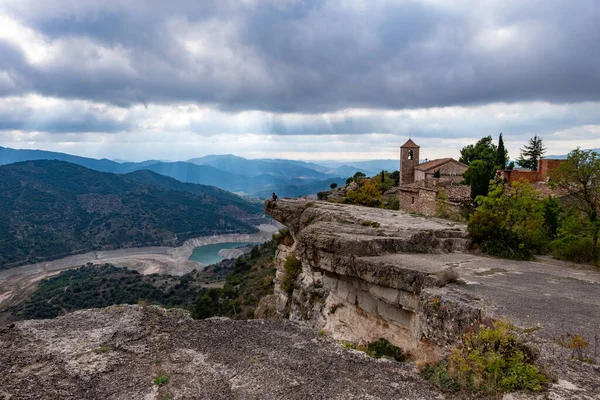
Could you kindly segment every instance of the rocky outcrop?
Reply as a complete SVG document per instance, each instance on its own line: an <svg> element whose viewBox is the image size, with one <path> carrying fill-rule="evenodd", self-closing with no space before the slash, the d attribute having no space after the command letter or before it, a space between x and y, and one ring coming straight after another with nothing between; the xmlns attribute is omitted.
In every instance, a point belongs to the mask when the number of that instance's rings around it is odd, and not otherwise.
<svg viewBox="0 0 600 400"><path fill-rule="evenodd" d="M425 339L442 345L480 318L480 310L459 297L441 296L435 292L437 287L445 285L453 265L431 265L403 256L409 254L435 254L467 251L470 244L464 225L444 220L417 217L402 212L303 200L279 200L266 203L266 211L277 220L289 228L295 240L292 247L280 246L277 265L278 272L276 282L281 282L286 273L283 263L292 252L302 261L302 272L297 280L295 289L290 292L277 291L276 306L279 315L294 320L302 320L340 339L355 341L370 341L383 337L404 348L416 350Z"/></svg>
<svg viewBox="0 0 600 400"><path fill-rule="evenodd" d="M395 344L411 351L418 362L433 360L466 329L474 322L484 318L509 318L511 322L531 332L531 341L541 349L541 364L546 366L558 380L548 390L547 399L600 399L600 366L572 360L571 350L558 346L556 339L566 333L578 333L590 343L586 354L597 359L598 323L600 319L600 273L595 269L544 258L535 262L513 261L486 257L469 251L470 244L464 226L450 221L407 214L402 212L315 201L285 199L266 203L266 211L289 228L294 239L292 246L280 245L276 261L277 271L275 294L260 302L265 315L300 321L337 339L359 342L367 342L383 337ZM285 260L293 254L302 262L302 270L289 291L282 290L280 284L286 276Z"/></svg>
<svg viewBox="0 0 600 400"><path fill-rule="evenodd" d="M433 399L439 395L429 385L418 377L413 367L408 364L370 358L363 353L345 349L333 340L289 321L234 321L223 318L193 321L185 311L175 309L167 310L158 307L114 306L104 309L79 311L53 320L24 321L0 331L0 399L157 399Z"/></svg>

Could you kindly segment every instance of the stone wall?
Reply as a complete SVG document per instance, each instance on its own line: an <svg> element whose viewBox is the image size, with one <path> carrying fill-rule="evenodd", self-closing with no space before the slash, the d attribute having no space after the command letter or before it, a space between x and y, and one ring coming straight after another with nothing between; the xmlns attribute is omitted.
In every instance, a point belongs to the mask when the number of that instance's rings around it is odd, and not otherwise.
<svg viewBox="0 0 600 400"><path fill-rule="evenodd" d="M443 205L438 198L438 191L430 189L421 188L417 189L408 189L400 188L397 195L399 200L400 209L407 212L431 216L438 216L455 220L459 220L462 213L462 205L451 201L446 201Z"/></svg>

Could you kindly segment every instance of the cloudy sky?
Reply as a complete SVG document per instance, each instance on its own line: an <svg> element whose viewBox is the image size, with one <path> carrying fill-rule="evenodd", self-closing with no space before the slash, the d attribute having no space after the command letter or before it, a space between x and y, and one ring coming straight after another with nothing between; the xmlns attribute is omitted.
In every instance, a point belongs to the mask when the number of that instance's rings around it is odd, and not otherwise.
<svg viewBox="0 0 600 400"><path fill-rule="evenodd" d="M359 159L394 158L409 134L422 146L422 158L458 157L460 148L484 136L503 132L512 158L534 133L543 136L549 154L563 154L576 147L600 147L600 1L596 0L376 0L319 1L305 0L0 0L0 146L52 150L87 156L140 160L153 158L177 160L210 154L231 153L248 157L280 157L300 159Z"/></svg>

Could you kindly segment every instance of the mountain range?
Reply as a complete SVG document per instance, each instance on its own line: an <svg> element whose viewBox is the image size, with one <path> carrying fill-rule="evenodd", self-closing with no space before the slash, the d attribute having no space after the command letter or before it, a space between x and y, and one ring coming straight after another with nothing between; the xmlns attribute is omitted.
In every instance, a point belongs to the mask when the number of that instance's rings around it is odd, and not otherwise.
<svg viewBox="0 0 600 400"><path fill-rule="evenodd" d="M171 177L183 182L215 186L222 189L252 197L269 197L273 191L282 196L293 197L314 194L323 190L327 190L332 183L342 185L348 176L353 176L358 170L369 176L379 173L382 169L391 170L397 169L398 160L378 160L354 163L350 165L333 161L326 161L327 165L293 160L273 159L248 159L232 155L211 155L184 161L173 162L156 160L149 160L141 162L127 162L88 158L62 153L39 150L25 150L0 147L0 165L36 160L59 160L77 164L97 171L124 174L139 170L147 170Z"/></svg>
<svg viewBox="0 0 600 400"><path fill-rule="evenodd" d="M96 171L71 163L53 160L34 160L0 166L0 269L94 250L157 245L178 245L188 238L216 234L257 232L255 225L262 220L262 204L252 203L238 196L214 187L181 182L145 169L124 174L115 174Z"/></svg>

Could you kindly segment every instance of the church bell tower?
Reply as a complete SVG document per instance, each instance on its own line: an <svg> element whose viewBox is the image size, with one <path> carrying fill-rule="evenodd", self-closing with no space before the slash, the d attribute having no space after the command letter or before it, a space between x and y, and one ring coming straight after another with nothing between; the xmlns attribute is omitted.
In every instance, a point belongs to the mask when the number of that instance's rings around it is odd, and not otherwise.
<svg viewBox="0 0 600 400"><path fill-rule="evenodd" d="M400 147L400 185L405 185L414 182L414 172L415 168L419 163L419 152L420 146L416 145L410 138L405 144Z"/></svg>

